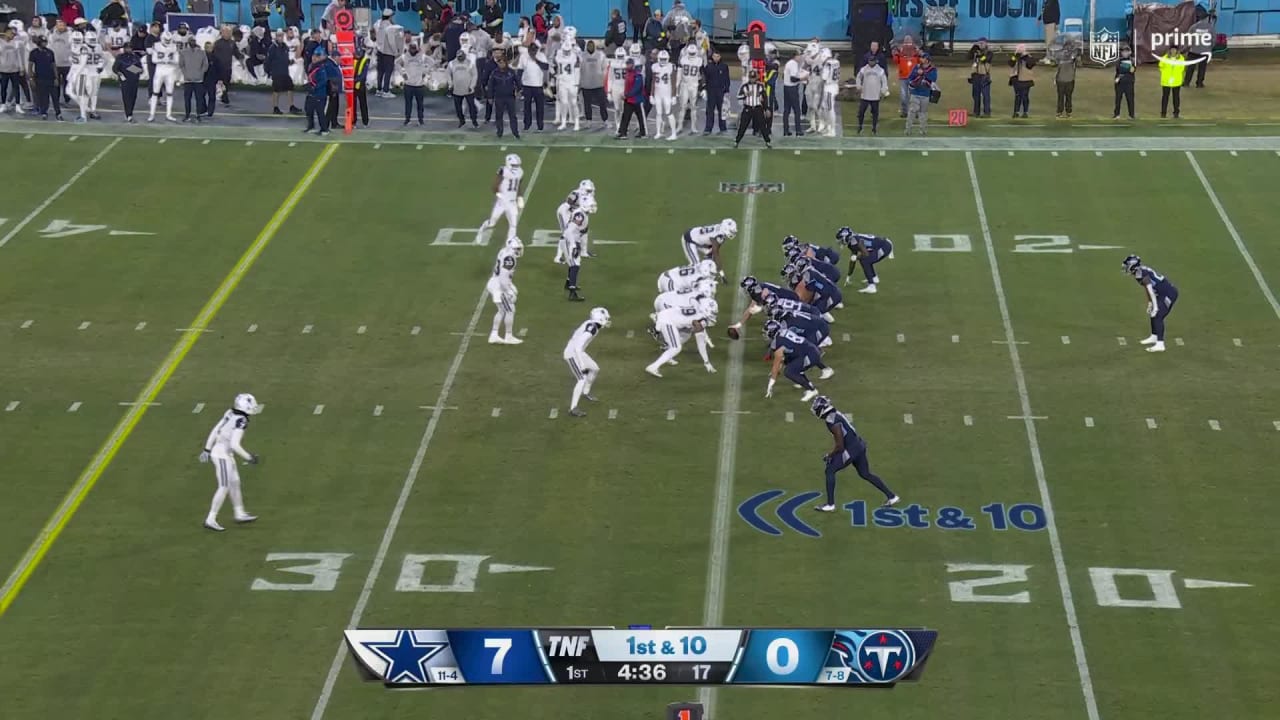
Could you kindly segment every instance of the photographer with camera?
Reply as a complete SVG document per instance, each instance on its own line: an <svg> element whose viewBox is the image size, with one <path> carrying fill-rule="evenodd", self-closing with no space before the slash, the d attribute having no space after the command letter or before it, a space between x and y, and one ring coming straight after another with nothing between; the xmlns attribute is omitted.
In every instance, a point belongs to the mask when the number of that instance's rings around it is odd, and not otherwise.
<svg viewBox="0 0 1280 720"><path fill-rule="evenodd" d="M1019 44L1009 59L1010 73L1009 84L1012 88L1014 93L1014 101L1013 118L1027 118L1029 113L1029 94L1035 83L1033 69L1037 62L1027 51L1026 44Z"/></svg>

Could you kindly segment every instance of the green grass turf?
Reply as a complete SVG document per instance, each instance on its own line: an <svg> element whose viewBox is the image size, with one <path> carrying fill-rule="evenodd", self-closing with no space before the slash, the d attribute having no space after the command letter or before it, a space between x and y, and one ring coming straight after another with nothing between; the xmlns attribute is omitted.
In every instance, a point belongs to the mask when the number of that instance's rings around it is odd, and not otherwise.
<svg viewBox="0 0 1280 720"><path fill-rule="evenodd" d="M601 208L591 230L601 256L584 265L585 305L566 305L551 248L530 247L517 275L523 347L491 346L475 336L455 369L463 332L479 311L477 333L487 334L492 309L480 295L497 246L432 246L439 228L475 227L489 210L488 181L505 152L498 147L342 146L186 358L0 623L0 672L5 718L310 717L434 411L438 421L361 617L362 626L697 624L704 618L710 548L731 343L720 332L709 377L691 352L659 382L640 372L657 352L644 332L657 273L682 261L677 237L689 225L735 216L743 234L727 246L728 274L737 279L739 242L753 241L749 269L775 279L783 234L826 243L840 223L894 237L897 259L881 264L882 294L849 296L827 356L838 374L823 386L869 439L873 465L908 503L965 510L975 530L851 527L849 512L809 518L824 537L764 536L739 520L732 508L760 490L819 490L828 437L785 381L768 401L757 321L746 334L721 618L726 625L924 625L942 632L923 682L884 692L719 689L717 716L823 718L851 710L901 718L1088 717L1048 531L990 530L981 506L1042 502L1015 378L985 244L988 230L1031 406L1035 434L1101 718L1263 717L1276 701L1276 631L1264 620L1277 602L1274 515L1278 318L1183 152L973 153L986 218L979 217L965 153L759 153L758 180L787 185L749 203L717 186L748 179L752 154L557 149L521 151L534 186L520 234L554 227L554 206L584 176L596 180ZM152 141L126 139L0 250L0 411L1 450L0 561L12 568L157 365L321 150L313 144ZM504 688L395 693L362 681L344 660L323 717L657 717L665 702L697 696L695 688ZM210 468L194 461L210 425L234 393L248 389L268 405L245 441L267 463L241 469L256 524L215 536L198 528L213 485ZM1280 162L1274 152L1194 153L1266 284L1280 273L1268 183ZM23 219L107 139L0 138L4 155L47 168L4 198L0 217ZM395 590L407 554L466 554L553 571L479 576L470 594ZM564 418L571 379L559 355L570 332L595 303L609 307L615 323L591 348L603 371L588 420ZM1180 286L1167 354L1151 357L1136 344L1147 332L1139 289L1118 268L1135 251ZM1100 607L1088 568L1173 570L1180 609ZM954 602L947 582L994 572L947 573L947 563L1027 565L1028 582L978 589L996 596L1027 592L1027 603ZM347 553L332 592L251 591L254 581L305 582L267 554ZM154 236L41 238L52 218L158 233ZM1015 252L1016 235L1069 235L1072 253ZM970 252L916 252L915 235L965 235ZM839 498L876 500L874 489L842 473ZM1186 589L1184 578L1252 583L1247 589ZM1121 579L1124 598L1151 596L1142 581ZM447 182L424 182L408 168L446 169ZM732 305L733 285L721 290L722 327ZM426 410L449 382L446 411ZM105 190L132 188L125 208ZM424 581L449 582L437 567Z"/></svg>

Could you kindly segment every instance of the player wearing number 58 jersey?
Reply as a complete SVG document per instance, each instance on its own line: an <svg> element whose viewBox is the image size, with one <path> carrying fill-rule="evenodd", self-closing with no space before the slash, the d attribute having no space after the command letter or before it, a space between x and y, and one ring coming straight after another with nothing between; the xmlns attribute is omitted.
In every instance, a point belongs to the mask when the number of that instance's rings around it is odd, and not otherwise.
<svg viewBox="0 0 1280 720"><path fill-rule="evenodd" d="M600 369L598 365L587 353L587 349L590 344L603 329L611 325L610 315L605 308L597 307L591 311L588 319L578 326L563 351L563 356L576 380L571 399L569 414L575 417L586 416L585 412L578 409L579 400L584 397L594 403L595 399L590 393Z"/></svg>
<svg viewBox="0 0 1280 720"><path fill-rule="evenodd" d="M1140 342L1144 345L1148 345L1147 352L1164 352L1165 319L1171 311L1179 296L1177 288L1163 275L1151 268L1142 264L1141 258L1135 255L1129 255L1123 262L1123 267L1142 287L1147 298L1147 311L1150 319L1151 335Z"/></svg>
<svg viewBox="0 0 1280 720"><path fill-rule="evenodd" d="M523 245L519 238L512 238L507 240L504 247L498 254L490 277L487 282L486 289L496 309L489 338L489 344L522 344L522 340L514 335L513 330L515 309L518 292L513 279L519 259L523 253ZM500 327L505 329L505 336L499 336Z"/></svg>
<svg viewBox="0 0 1280 720"><path fill-rule="evenodd" d="M502 167L497 171L492 188L495 198L490 217L482 223L478 232L482 233L492 230L496 225L499 219L505 216L508 224L507 239L509 240L516 237L519 216L524 206L524 198L520 193L523 176L522 160L517 154L508 154Z"/></svg>
<svg viewBox="0 0 1280 720"><path fill-rule="evenodd" d="M240 479L235 460L236 455L250 464L258 464L258 457L242 448L242 440L251 416L261 412L261 407L252 394L242 393L235 397L232 408L226 412L210 432L199 458L200 462L213 462L218 485L203 527L219 532L225 530L217 521L217 514L229 493L232 499L235 519L239 523L250 523L257 518L245 510L242 496Z"/></svg>
<svg viewBox="0 0 1280 720"><path fill-rule="evenodd" d="M886 497L885 506L898 504L899 499L869 467L866 442L857 432L850 420L844 413L838 411L826 396L818 396L813 399L811 410L816 417L824 421L835 442L834 449L823 458L826 464L826 503L814 509L824 512L836 511L835 496L836 473L851 464L860 476L883 493Z"/></svg>

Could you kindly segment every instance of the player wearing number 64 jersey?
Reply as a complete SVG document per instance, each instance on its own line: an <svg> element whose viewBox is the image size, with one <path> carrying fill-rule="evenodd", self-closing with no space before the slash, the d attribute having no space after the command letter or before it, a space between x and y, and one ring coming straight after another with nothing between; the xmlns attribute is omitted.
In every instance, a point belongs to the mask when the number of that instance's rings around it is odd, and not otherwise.
<svg viewBox="0 0 1280 720"><path fill-rule="evenodd" d="M235 460L237 455L249 464L258 464L259 458L242 447L242 440L251 416L260 413L262 407L251 394L241 393L235 397L232 408L227 411L209 433L199 459L202 463L213 462L218 486L213 497L209 512L204 522L204 528L220 532L225 529L217 523L217 516L228 494L232 500L236 523L247 523L256 520L256 516L247 513L243 502L240 479Z"/></svg>
<svg viewBox="0 0 1280 720"><path fill-rule="evenodd" d="M590 393L599 372L599 366L587 353L587 348L601 330L611 325L611 316L605 308L598 307L591 310L589 318L577 327L563 351L563 357L574 376L576 381L572 394L569 415L581 418L587 414L578 408L579 400L584 397L594 403L595 399Z"/></svg>
<svg viewBox="0 0 1280 720"><path fill-rule="evenodd" d="M522 160L517 154L508 154L502 167L497 171L492 188L495 198L490 217L481 224L478 234L493 230L499 219L505 216L508 224L507 240L515 238L517 234L517 223L525 202L520 190L523 177Z"/></svg>

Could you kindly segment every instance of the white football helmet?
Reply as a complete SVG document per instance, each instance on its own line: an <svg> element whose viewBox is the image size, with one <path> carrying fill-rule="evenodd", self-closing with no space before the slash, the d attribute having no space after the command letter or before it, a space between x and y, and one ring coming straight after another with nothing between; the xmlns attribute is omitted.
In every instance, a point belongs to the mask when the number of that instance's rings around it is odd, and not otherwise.
<svg viewBox="0 0 1280 720"><path fill-rule="evenodd" d="M699 303L699 309L706 318L708 323L713 324L718 320L718 302L712 297L703 297Z"/></svg>
<svg viewBox="0 0 1280 720"><path fill-rule="evenodd" d="M597 202L594 196L589 194L580 196L578 207L584 212L591 214L597 212L598 208Z"/></svg>
<svg viewBox="0 0 1280 720"><path fill-rule="evenodd" d="M241 393L236 396L233 403L233 409L247 415L256 415L260 413L262 408L253 395L248 393Z"/></svg>
<svg viewBox="0 0 1280 720"><path fill-rule="evenodd" d="M704 277L699 279L695 285L695 292L708 297L714 297L717 287L717 282L713 279L709 277Z"/></svg>
<svg viewBox="0 0 1280 720"><path fill-rule="evenodd" d="M516 257L522 257L524 246L521 240L517 236L506 240L505 247L513 252Z"/></svg>
<svg viewBox="0 0 1280 720"><path fill-rule="evenodd" d="M8 23L8 27L15 30L16 33L22 33L24 30L24 25L22 20L18 19L14 19Z"/></svg>
<svg viewBox="0 0 1280 720"><path fill-rule="evenodd" d="M96 31L92 30L89 30L84 32L84 40L85 44L91 47L95 47L98 46L99 39Z"/></svg>
<svg viewBox="0 0 1280 720"><path fill-rule="evenodd" d="M682 52L684 56L691 58L699 55L699 49L695 44L691 43L685 46Z"/></svg>
<svg viewBox="0 0 1280 720"><path fill-rule="evenodd" d="M520 157L516 154L512 153L507 155L505 159L505 165L510 168L521 167L522 161Z"/></svg>
<svg viewBox="0 0 1280 720"><path fill-rule="evenodd" d="M710 259L704 259L697 264L696 266L700 276L704 278L713 278L717 276L719 271L715 262Z"/></svg>
<svg viewBox="0 0 1280 720"><path fill-rule="evenodd" d="M611 324L611 317L606 308L598 307L591 310L590 315L590 320L605 327L609 327Z"/></svg>
<svg viewBox="0 0 1280 720"><path fill-rule="evenodd" d="M164 44L172 44L174 38L172 32L168 31L161 32L160 42Z"/></svg>
<svg viewBox="0 0 1280 720"><path fill-rule="evenodd" d="M826 62L832 58L832 51L828 48L823 47L819 53L818 58L820 62Z"/></svg>
<svg viewBox="0 0 1280 720"><path fill-rule="evenodd" d="M669 62L670 58L669 52L665 50L661 50L658 54L658 61L664 63Z"/></svg>
<svg viewBox="0 0 1280 720"><path fill-rule="evenodd" d="M639 42L633 42L629 49L630 55L634 57L643 57L643 48Z"/></svg>
<svg viewBox="0 0 1280 720"><path fill-rule="evenodd" d="M75 48L82 46L84 44L85 38L84 33L77 31L72 31L70 41L72 47Z"/></svg>
<svg viewBox="0 0 1280 720"><path fill-rule="evenodd" d="M615 49L614 57L618 60L624 60L626 57L626 52L623 47L619 47Z"/></svg>
<svg viewBox="0 0 1280 720"><path fill-rule="evenodd" d="M726 218L721 221L719 225L720 233L729 239L736 237L738 230L736 221L730 218Z"/></svg>
<svg viewBox="0 0 1280 720"><path fill-rule="evenodd" d="M579 184L577 190L580 194L594 194L596 190L595 186L592 180L588 179L584 179Z"/></svg>

